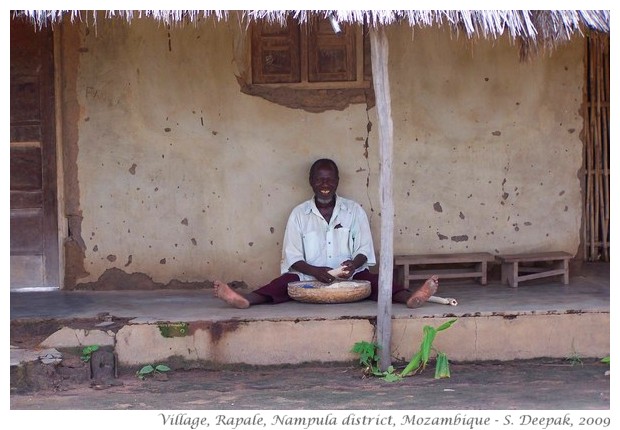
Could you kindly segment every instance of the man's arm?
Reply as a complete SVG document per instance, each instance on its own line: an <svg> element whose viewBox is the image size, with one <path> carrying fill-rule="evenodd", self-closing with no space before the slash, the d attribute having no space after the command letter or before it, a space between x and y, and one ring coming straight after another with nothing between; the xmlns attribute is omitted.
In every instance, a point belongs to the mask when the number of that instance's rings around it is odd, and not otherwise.
<svg viewBox="0 0 620 430"><path fill-rule="evenodd" d="M329 283L334 281L335 277L327 272L333 268L327 267L323 267L315 266L308 264L305 260L300 260L291 265L291 268L298 272L311 276L315 278L320 282Z"/></svg>

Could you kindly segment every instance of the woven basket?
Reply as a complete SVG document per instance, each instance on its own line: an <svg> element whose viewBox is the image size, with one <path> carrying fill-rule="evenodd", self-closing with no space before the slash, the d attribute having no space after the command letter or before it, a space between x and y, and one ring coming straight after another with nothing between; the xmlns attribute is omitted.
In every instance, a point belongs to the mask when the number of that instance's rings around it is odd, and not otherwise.
<svg viewBox="0 0 620 430"><path fill-rule="evenodd" d="M288 295L294 300L307 303L344 303L353 302L365 299L369 297L371 293L370 281L343 281L327 284L316 281L304 281L292 282L288 284Z"/></svg>

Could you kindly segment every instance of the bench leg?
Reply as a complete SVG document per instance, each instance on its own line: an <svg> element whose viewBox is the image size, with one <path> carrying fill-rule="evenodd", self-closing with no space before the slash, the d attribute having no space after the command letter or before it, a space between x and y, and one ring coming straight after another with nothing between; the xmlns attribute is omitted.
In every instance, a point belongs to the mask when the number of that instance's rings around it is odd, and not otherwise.
<svg viewBox="0 0 620 430"><path fill-rule="evenodd" d="M564 270L563 277L563 283L564 285L568 285L569 283L569 263L568 259L564 259L561 264L562 267L560 267Z"/></svg>
<svg viewBox="0 0 620 430"><path fill-rule="evenodd" d="M512 263L503 263L501 270L502 276L502 283L507 284L512 287L518 287L518 265L517 261Z"/></svg>
<svg viewBox="0 0 620 430"><path fill-rule="evenodd" d="M400 285L404 286L405 289L409 289L409 281L408 277L409 273L409 264L405 263L401 268L399 272L399 276L398 280Z"/></svg>
<svg viewBox="0 0 620 430"><path fill-rule="evenodd" d="M488 262L484 261L476 264L476 270L480 272L481 272L481 276L480 281L481 285L487 285L487 263Z"/></svg>
<svg viewBox="0 0 620 430"><path fill-rule="evenodd" d="M511 273L512 273L511 278L508 279L512 281L510 285L510 286L515 288L518 287L519 277L519 267L518 269L519 262L514 262L512 266L513 266Z"/></svg>

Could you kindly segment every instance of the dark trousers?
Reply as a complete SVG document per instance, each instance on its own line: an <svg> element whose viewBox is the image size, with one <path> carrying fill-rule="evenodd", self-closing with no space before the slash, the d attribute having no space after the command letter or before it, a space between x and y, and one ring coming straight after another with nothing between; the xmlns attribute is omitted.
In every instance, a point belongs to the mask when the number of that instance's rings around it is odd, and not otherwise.
<svg viewBox="0 0 620 430"><path fill-rule="evenodd" d="M275 304L285 302L291 300L288 294L288 282L295 282L300 280L298 274L289 273L285 273L264 286L254 291L253 292L267 298L267 300ZM369 281L371 285L371 294L368 298L377 302L378 299L378 281L379 275L371 272L368 270L364 270L352 276L352 279ZM397 293L406 289L406 288L393 282L392 289L392 296Z"/></svg>

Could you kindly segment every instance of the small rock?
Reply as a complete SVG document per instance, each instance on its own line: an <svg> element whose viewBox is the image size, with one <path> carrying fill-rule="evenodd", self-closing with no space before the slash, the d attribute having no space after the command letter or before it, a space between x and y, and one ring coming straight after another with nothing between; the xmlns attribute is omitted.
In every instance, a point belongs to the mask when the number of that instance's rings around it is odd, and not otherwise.
<svg viewBox="0 0 620 430"><path fill-rule="evenodd" d="M62 362L62 354L57 349L52 348L44 350L39 353L39 360L44 364L56 364Z"/></svg>

